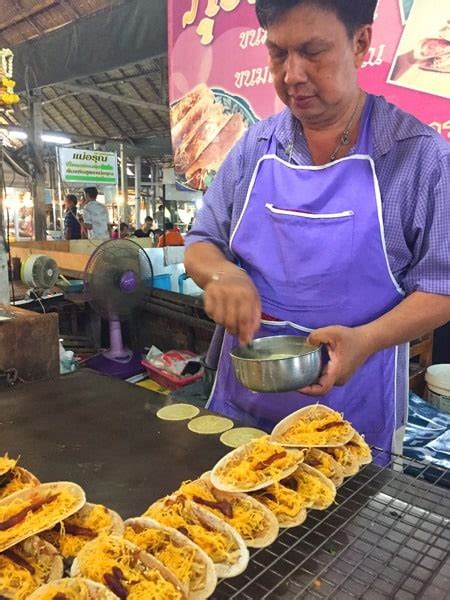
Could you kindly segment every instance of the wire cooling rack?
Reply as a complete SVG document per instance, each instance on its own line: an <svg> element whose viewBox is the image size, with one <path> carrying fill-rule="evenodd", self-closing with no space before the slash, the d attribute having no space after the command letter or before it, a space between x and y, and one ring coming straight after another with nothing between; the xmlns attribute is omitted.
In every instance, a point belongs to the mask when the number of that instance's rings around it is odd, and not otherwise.
<svg viewBox="0 0 450 600"><path fill-rule="evenodd" d="M338 491L335 504L326 511L310 511L304 524L298 528L283 530L275 543L268 548L253 552L247 569L244 574L236 578L222 581L212 597L217 600L228 600L236 598L244 600L282 599L391 600L450 600L450 471L376 450L373 457L389 463L382 467L372 464L365 467L355 476L348 479Z"/></svg>

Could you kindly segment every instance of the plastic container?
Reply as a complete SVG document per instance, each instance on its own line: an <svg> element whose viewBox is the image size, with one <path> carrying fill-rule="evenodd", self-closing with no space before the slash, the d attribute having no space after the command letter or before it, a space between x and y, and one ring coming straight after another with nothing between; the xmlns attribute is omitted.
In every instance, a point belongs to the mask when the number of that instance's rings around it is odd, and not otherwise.
<svg viewBox="0 0 450 600"><path fill-rule="evenodd" d="M158 289L162 289L170 291L172 290L171 275L169 274L162 274L153 276L153 287ZM151 278L146 279L146 283L150 288L151 284Z"/></svg>
<svg viewBox="0 0 450 600"><path fill-rule="evenodd" d="M78 293L82 292L84 285L83 280L75 279L71 279L68 284L64 280L60 280L56 283L61 289L65 293Z"/></svg>
<svg viewBox="0 0 450 600"><path fill-rule="evenodd" d="M427 384L427 391L426 396L429 403L439 410L445 412L450 413L450 364L440 364L438 365L434 365L428 368L425 376L425 380Z"/></svg>
<svg viewBox="0 0 450 600"><path fill-rule="evenodd" d="M176 390L181 388L198 380L202 379L204 373L203 369L194 375L189 375L184 377L180 377L176 375L163 370L156 367L145 359L143 359L141 363L145 368L149 377L161 385L171 390ZM193 353L184 350L184 353L195 358L197 356Z"/></svg>

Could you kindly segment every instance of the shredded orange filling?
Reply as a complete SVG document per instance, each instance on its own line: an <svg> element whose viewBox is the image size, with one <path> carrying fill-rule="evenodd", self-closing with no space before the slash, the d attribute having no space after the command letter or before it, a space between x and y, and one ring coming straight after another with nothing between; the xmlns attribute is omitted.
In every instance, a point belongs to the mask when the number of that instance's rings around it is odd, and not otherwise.
<svg viewBox="0 0 450 600"><path fill-rule="evenodd" d="M271 442L264 438L258 438L244 446L232 455L217 469L216 474L224 483L233 485L244 491L262 483L277 481L283 477L288 470L300 463L303 459L303 452L298 450L286 449L280 444Z"/></svg>
<svg viewBox="0 0 450 600"><path fill-rule="evenodd" d="M53 529L40 534L43 537L58 549L64 558L71 558L76 556L84 546L89 541L101 533L111 533L111 530L113 521L111 513L102 505L95 505L87 509L83 509L65 520L59 531ZM93 533L89 537L81 534L76 535L68 532L67 530L70 526L74 526L85 529Z"/></svg>
<svg viewBox="0 0 450 600"><path fill-rule="evenodd" d="M146 512L144 516L148 516L156 520L162 524L175 529L184 534L204 550L214 563L236 564L240 557L240 553L239 548L232 536L224 532L206 527L198 517L189 507L185 506L185 502L180 498L178 502L170 499L165 500L150 507Z"/></svg>
<svg viewBox="0 0 450 600"><path fill-rule="evenodd" d="M147 567L136 555L136 551L128 545L124 539L117 537L112 537L101 535L84 548L77 558L82 575L109 587L105 576L120 572L120 583L127 592L127 600L181 600L183 596L173 583L165 579L159 570L155 568Z"/></svg>
<svg viewBox="0 0 450 600"><path fill-rule="evenodd" d="M230 506L232 516L228 516L219 508L208 506L202 504L201 507L211 512L229 524L237 530L245 540L254 540L259 534L263 533L267 525L265 515L248 499L230 496L226 501ZM220 502L206 484L199 481L184 482L179 488L179 492L188 498L195 501L195 497L214 503L220 503Z"/></svg>
<svg viewBox="0 0 450 600"><path fill-rule="evenodd" d="M336 412L332 412L318 418L300 418L281 434L277 438L279 442L297 444L301 446L320 446L335 443L339 444L341 440L350 434L353 430L351 424L343 420L342 416Z"/></svg>

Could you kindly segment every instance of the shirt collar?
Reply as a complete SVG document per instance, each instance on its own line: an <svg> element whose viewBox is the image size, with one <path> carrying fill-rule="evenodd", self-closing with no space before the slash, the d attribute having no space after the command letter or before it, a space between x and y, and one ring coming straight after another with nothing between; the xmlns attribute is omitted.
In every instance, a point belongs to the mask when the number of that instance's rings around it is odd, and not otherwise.
<svg viewBox="0 0 450 600"><path fill-rule="evenodd" d="M388 153L397 142L403 140L420 136L432 136L432 130L411 115L409 115L394 105L387 102L385 98L378 95L375 99L371 116L371 120L373 135L374 160ZM294 137L296 119L288 108L266 120L258 135L258 139L267 140L274 134L281 149L281 154L285 154L284 158L288 158L290 153L290 145ZM292 157L299 164L310 161L310 154L305 140L297 126Z"/></svg>

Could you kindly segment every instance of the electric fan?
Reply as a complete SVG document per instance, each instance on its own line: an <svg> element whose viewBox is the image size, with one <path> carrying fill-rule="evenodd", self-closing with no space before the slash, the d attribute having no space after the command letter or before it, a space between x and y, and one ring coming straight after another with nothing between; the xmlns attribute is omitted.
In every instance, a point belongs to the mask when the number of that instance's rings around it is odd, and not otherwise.
<svg viewBox="0 0 450 600"><path fill-rule="evenodd" d="M109 322L110 348L86 360L84 365L115 377L125 379L143 371L140 354L135 354L123 345L121 322L132 319L145 296L153 287L153 269L150 259L143 248L131 240L111 240L103 243L93 252L87 264L84 275L84 287L89 302L94 311Z"/></svg>
<svg viewBox="0 0 450 600"><path fill-rule="evenodd" d="M31 288L27 293L28 297L33 294L37 297L41 296L55 285L58 279L59 271L57 264L55 260L43 254L29 256L22 265L21 270L21 278L23 282Z"/></svg>

